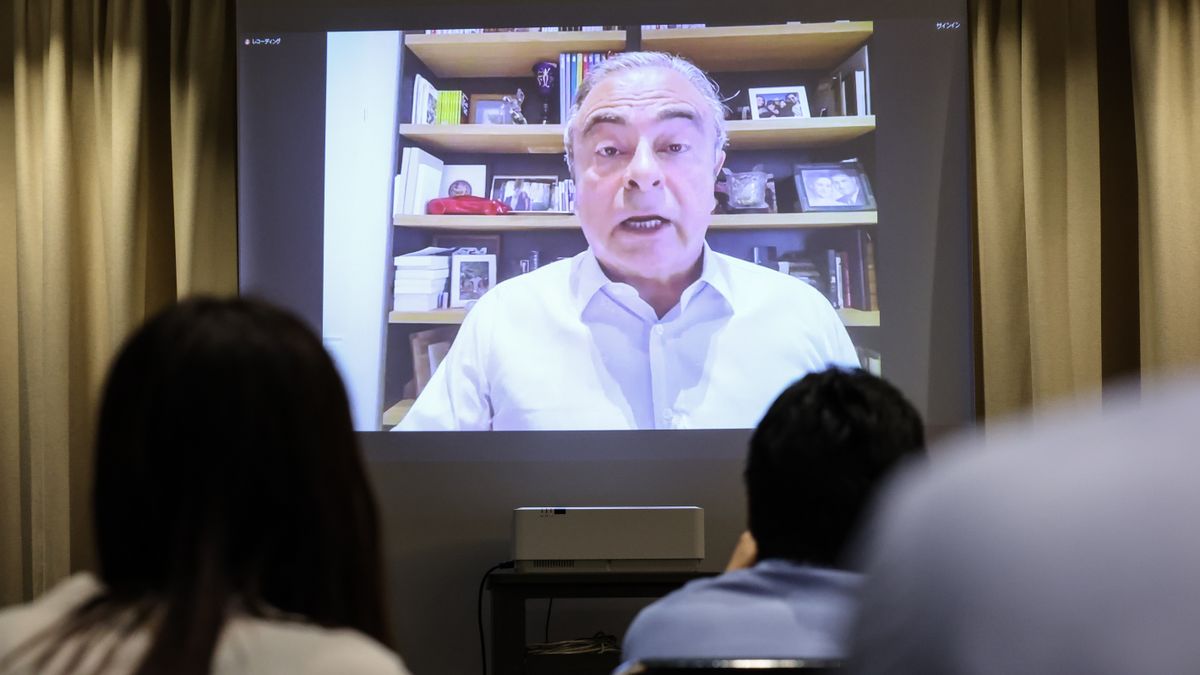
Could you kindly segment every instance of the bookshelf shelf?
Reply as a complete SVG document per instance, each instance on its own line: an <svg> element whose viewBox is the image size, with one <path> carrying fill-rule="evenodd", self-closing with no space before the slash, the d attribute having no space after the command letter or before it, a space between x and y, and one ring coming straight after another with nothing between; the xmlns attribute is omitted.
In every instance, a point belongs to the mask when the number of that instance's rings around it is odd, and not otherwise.
<svg viewBox="0 0 1200 675"><path fill-rule="evenodd" d="M579 229L579 221L576 215L510 215L499 216L469 215L404 215L394 217L394 225L409 228L475 232L493 232ZM736 214L714 215L710 230L823 228L852 227L877 224L877 213L873 211L755 214Z"/></svg>
<svg viewBox="0 0 1200 675"><path fill-rule="evenodd" d="M470 152L494 154L559 154L563 152L563 126L558 124L502 125L478 124L448 125L422 125L404 124L399 127L400 135L435 152ZM786 149L835 144L856 139L875 130L874 115L806 118L787 118L763 120L734 120L728 122L730 150Z"/></svg>
<svg viewBox="0 0 1200 675"><path fill-rule="evenodd" d="M832 67L851 54L873 35L873 22L822 23L650 30L642 32L643 49L676 53L688 58L707 71L724 72L759 70L815 69ZM529 75L528 64L544 60L556 61L561 52L622 51L626 44L626 31L517 32L470 34L407 34L404 43L437 77L450 78L475 77L520 77Z"/></svg>
<svg viewBox="0 0 1200 675"><path fill-rule="evenodd" d="M403 399L398 402L384 411L381 419L383 427L390 427L394 426L400 422L415 402L415 399Z"/></svg>
<svg viewBox="0 0 1200 675"><path fill-rule="evenodd" d="M626 32L621 30L607 31L520 32L461 34L408 34L404 36L405 45L438 77L447 78L531 77L530 64L546 60L557 62L561 52L588 52L623 51L626 43Z"/></svg>
<svg viewBox="0 0 1200 675"><path fill-rule="evenodd" d="M765 150L788 149L836 144L853 140L875 131L875 115L863 116L847 116L800 118L784 118L760 120L733 120L728 123L731 150Z"/></svg>
<svg viewBox="0 0 1200 675"><path fill-rule="evenodd" d="M873 32L873 22L822 23L651 30L642 33L642 48L649 50L670 52L686 57L704 70L711 72L758 71L832 68L849 56L869 39Z"/></svg>
<svg viewBox="0 0 1200 675"><path fill-rule="evenodd" d="M422 312L398 312L394 311L389 314L389 323L394 324L461 324L466 314L466 309L439 309ZM846 327L878 327L880 323L880 312L851 309L839 309L837 311Z"/></svg>
<svg viewBox="0 0 1200 675"><path fill-rule="evenodd" d="M421 144L433 152L470 152L494 154L563 154L563 129L561 125L538 124L520 125L474 124L451 125L403 124L399 128L400 135L411 141Z"/></svg>
<svg viewBox="0 0 1200 675"><path fill-rule="evenodd" d="M389 316L389 323L396 324L461 324L466 313L466 309L456 308L448 308L424 311L390 311Z"/></svg>
<svg viewBox="0 0 1200 675"><path fill-rule="evenodd" d="M880 312L877 310L871 311L846 308L836 310L846 327L876 327L880 326Z"/></svg>

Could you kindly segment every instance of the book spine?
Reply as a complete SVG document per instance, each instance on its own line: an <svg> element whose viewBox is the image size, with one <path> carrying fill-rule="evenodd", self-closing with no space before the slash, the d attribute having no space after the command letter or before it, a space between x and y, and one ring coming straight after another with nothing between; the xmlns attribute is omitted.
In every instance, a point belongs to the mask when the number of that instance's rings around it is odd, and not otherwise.
<svg viewBox="0 0 1200 675"><path fill-rule="evenodd" d="M837 253L838 259L839 276L840 286L840 295L842 302L842 306L848 308L854 307L850 285L850 276L848 256L847 252L842 251Z"/></svg>
<svg viewBox="0 0 1200 675"><path fill-rule="evenodd" d="M873 237L868 233L865 234L866 242L865 260L867 283L868 308L873 311L879 310L876 275L875 260L875 247Z"/></svg>
<svg viewBox="0 0 1200 675"><path fill-rule="evenodd" d="M827 250L827 281L828 285L827 292L827 296L834 308L840 308L840 294L838 290L840 283L840 277L838 269L838 261L836 252L833 249Z"/></svg>
<svg viewBox="0 0 1200 675"><path fill-rule="evenodd" d="M571 103L568 99L568 86L565 80L564 74L566 71L566 53L560 53L559 58L559 101L560 123L566 123Z"/></svg>

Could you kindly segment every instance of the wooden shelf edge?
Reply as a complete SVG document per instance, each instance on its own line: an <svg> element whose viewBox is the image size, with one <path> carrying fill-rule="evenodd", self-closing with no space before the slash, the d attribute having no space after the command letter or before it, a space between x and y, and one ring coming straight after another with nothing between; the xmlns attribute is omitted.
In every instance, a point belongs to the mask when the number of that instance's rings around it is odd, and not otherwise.
<svg viewBox="0 0 1200 675"><path fill-rule="evenodd" d="M561 230L578 229L580 225L576 215L525 215L486 216L482 215L406 215L394 216L393 224L398 227L466 231L493 232L540 230ZM833 228L877 225L878 220L877 211L843 211L837 212L782 213L768 214L714 214L710 230Z"/></svg>
<svg viewBox="0 0 1200 675"><path fill-rule="evenodd" d="M390 311L388 317L388 322L394 324L461 324L466 313L466 309L458 308L446 308L426 311Z"/></svg>
<svg viewBox="0 0 1200 675"><path fill-rule="evenodd" d="M850 308L837 309L837 311L844 325L848 327L877 327L881 325L880 318L880 312L877 310L862 310Z"/></svg>
<svg viewBox="0 0 1200 675"><path fill-rule="evenodd" d="M400 124L398 130L400 135L411 142L423 143L436 150L458 152L465 151L492 154L558 154L563 152L562 142L563 124L506 125L502 124ZM808 146L844 142L874 132L876 128L875 115L752 120L728 120L729 149L737 150Z"/></svg>
<svg viewBox="0 0 1200 675"><path fill-rule="evenodd" d="M392 427L398 424L404 417L415 402L415 399L403 399L398 402L383 412L382 419L382 426L387 427Z"/></svg>
<svg viewBox="0 0 1200 675"><path fill-rule="evenodd" d="M389 323L394 324L461 324L466 315L466 309L440 309L427 312L389 312ZM880 327L880 312L844 308L836 311L846 327Z"/></svg>

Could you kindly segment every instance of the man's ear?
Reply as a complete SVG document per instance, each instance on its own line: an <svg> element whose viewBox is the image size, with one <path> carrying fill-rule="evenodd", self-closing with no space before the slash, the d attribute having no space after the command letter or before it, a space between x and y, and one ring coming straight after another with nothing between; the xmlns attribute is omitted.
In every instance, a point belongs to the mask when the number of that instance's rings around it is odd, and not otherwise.
<svg viewBox="0 0 1200 675"><path fill-rule="evenodd" d="M725 160L726 158L726 154L724 150L717 150L715 158L715 163L713 171L714 180L719 176Z"/></svg>

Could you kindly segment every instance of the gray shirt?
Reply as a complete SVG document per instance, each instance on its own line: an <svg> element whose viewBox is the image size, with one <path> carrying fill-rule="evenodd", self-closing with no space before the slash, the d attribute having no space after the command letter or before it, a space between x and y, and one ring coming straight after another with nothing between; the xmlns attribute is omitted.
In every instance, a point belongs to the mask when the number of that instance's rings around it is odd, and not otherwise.
<svg viewBox="0 0 1200 675"><path fill-rule="evenodd" d="M1200 410L1200 387L1194 385L1165 392L1144 392L1140 400L1106 401L1103 410L1041 416L1032 422L989 430L987 440L975 439L937 453L944 461L928 472L907 475L882 505L871 540L855 638L853 672L874 675L901 673L949 675L1086 673L1090 675L1200 673L1200 440L1193 425Z"/></svg>
<svg viewBox="0 0 1200 675"><path fill-rule="evenodd" d="M626 661L649 658L792 658L843 659L845 635L854 610L854 596L860 577L853 573L806 566L779 559L767 559L751 568L693 581L642 610L625 634L622 659Z"/></svg>

